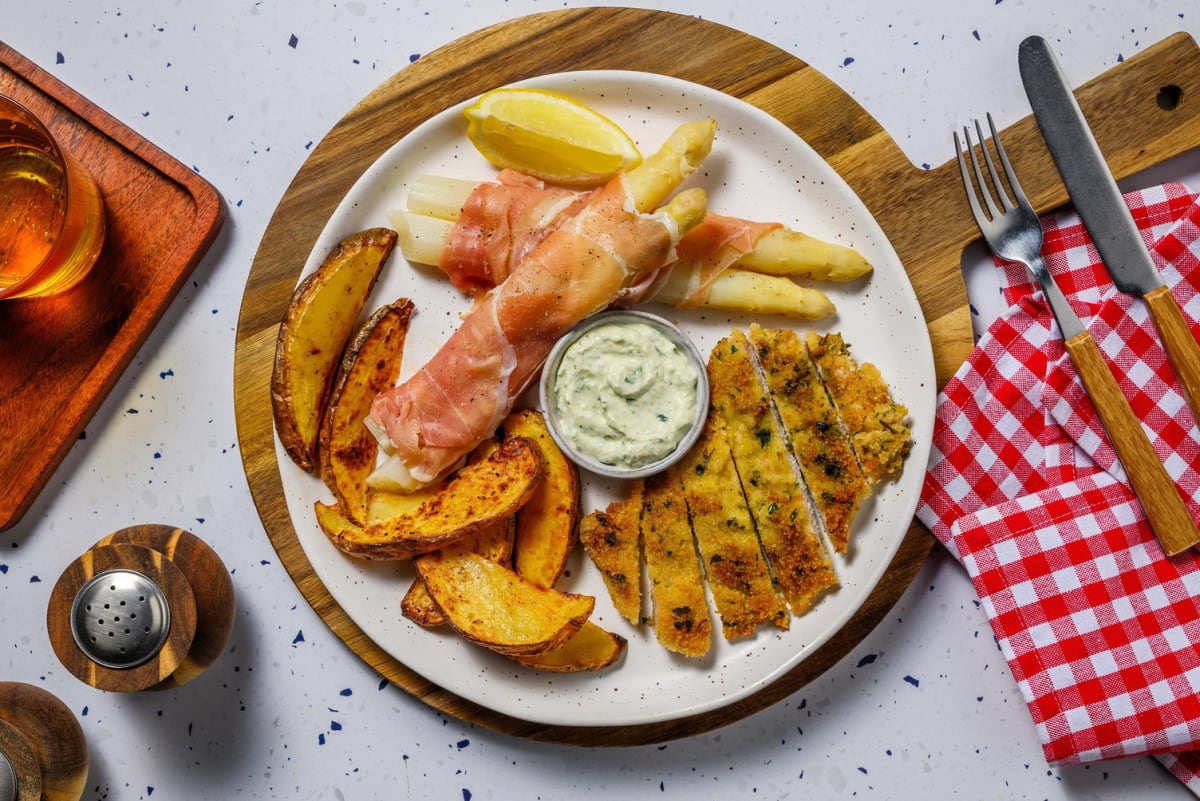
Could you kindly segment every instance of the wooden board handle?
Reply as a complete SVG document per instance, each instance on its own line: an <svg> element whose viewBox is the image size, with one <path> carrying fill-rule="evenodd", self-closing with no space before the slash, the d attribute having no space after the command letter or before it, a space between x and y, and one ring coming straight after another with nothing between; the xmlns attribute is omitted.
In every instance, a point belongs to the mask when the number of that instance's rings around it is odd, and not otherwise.
<svg viewBox="0 0 1200 801"><path fill-rule="evenodd" d="M1152 530L1166 554L1171 557L1199 543L1200 533L1173 481L1152 446L1095 342L1085 331L1066 341L1067 349L1114 448L1123 465Z"/></svg>
<svg viewBox="0 0 1200 801"><path fill-rule="evenodd" d="M1197 405L1200 401L1200 347L1169 288L1164 286L1153 290L1144 296L1171 364L1179 380L1195 420L1200 422L1200 409Z"/></svg>

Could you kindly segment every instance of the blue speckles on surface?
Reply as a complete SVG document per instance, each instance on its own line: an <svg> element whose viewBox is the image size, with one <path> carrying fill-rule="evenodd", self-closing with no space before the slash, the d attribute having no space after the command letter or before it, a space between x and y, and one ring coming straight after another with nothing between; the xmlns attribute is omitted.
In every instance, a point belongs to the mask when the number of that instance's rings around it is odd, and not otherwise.
<svg viewBox="0 0 1200 801"><path fill-rule="evenodd" d="M920 683L918 679L910 675L903 676L903 681L915 687L919 687Z"/></svg>
<svg viewBox="0 0 1200 801"><path fill-rule="evenodd" d="M497 734L432 709L392 684L333 637L275 558L242 473L231 397L237 315L260 238L291 180L333 125L381 82L462 35L516 16L585 5L579 0L458 4L309 0L161 4L147 15L102 1L43 0L17 4L5 18L4 42L38 59L75 90L213 182L227 200L228 220L220 236L25 520L0 558L0 620L3 678L39 682L76 709L94 757L86 798L290 799L425 798L569 798L580 801L620 798L1034 798L1064 801L1088 797L1178 799L1179 784L1151 760L1122 760L1094 769L1057 769L1048 775L1019 694L962 569L936 550L913 589L852 654L787 699L713 732L655 746L613 749L553 745ZM851 94L921 169L936 171L953 158L948 131L988 109L1006 126L1029 113L1018 82L1010 73L1013 45L1030 29L1056 38L1068 73L1079 84L1179 29L1200 35L1189 0L966 4L948 0L846 3L782 0L736 6L703 0L687 10L784 47ZM202 521L207 539L236 574L238 613L230 652L189 685L153 695L100 694L61 671L31 610L44 610L51 577L108 531L151 519L173 524ZM619 669L599 679L617 687L624 678ZM895 683L907 674L911 693Z"/></svg>

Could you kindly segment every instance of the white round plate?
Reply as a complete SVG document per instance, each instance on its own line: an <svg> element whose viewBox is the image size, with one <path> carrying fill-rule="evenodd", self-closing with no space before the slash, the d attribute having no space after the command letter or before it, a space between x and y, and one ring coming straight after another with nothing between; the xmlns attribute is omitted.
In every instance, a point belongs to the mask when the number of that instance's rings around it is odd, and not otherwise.
<svg viewBox="0 0 1200 801"><path fill-rule="evenodd" d="M730 704L771 684L835 634L861 606L883 574L910 525L922 485L932 429L936 391L932 349L917 298L893 248L856 194L802 139L759 108L706 87L659 75L625 71L588 71L541 76L521 84L571 93L628 130L643 152L653 152L679 123L710 116L718 122L717 141L702 171L688 181L708 190L710 209L724 214L780 223L857 249L875 265L870 279L845 285L820 284L839 309L836 317L814 324L764 317L762 324L841 332L859 360L877 364L897 400L910 408L914 445L902 476L864 505L854 527L850 558L834 557L842 585L784 632L765 624L755 636L730 643L723 640L714 617L714 646L706 659L689 660L670 654L658 644L648 625L636 629L614 612L598 571L577 552L560 587L597 597L593 621L628 638L628 651L618 666L596 673L556 674L531 671L443 630L425 630L402 617L398 608L414 574L410 564L372 563L344 556L329 543L315 522L312 503L333 498L319 480L295 467L277 444L278 459L290 515L300 543L320 580L353 621L392 657L455 695L515 718L550 725L601 726L645 724L684 717ZM387 224L387 211L404 207L409 181L424 172L487 181L496 173L466 139L461 105L435 115L385 152L349 191L319 238L302 274L314 271L335 243L354 231ZM379 280L367 310L404 296L417 306L405 347L403 379L423 364L454 329L469 303L438 271L408 264L397 252ZM734 327L749 327L750 316L702 310L684 311L654 308L683 327L704 354ZM584 472L583 512L603 507L621 491L619 485Z"/></svg>

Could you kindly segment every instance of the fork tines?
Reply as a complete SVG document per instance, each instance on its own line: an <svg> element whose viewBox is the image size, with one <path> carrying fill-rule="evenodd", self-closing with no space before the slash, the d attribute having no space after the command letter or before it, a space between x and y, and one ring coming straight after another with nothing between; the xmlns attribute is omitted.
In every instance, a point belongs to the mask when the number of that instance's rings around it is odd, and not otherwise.
<svg viewBox="0 0 1200 801"><path fill-rule="evenodd" d="M974 182L983 198L989 220L1017 207L1018 203L1027 203L997 132L990 112L986 114L992 141L1007 179L1007 186L1001 180L990 153L979 119L974 121L978 142L991 179L990 188L977 157L968 126L964 126L965 150L969 155L974 175ZM964 182L969 186L972 182L963 154L964 148L958 137L958 132L953 132L958 159ZM976 193L969 193L973 210L978 218L982 210L977 206ZM998 208L993 201L993 194L998 197L1002 208Z"/></svg>

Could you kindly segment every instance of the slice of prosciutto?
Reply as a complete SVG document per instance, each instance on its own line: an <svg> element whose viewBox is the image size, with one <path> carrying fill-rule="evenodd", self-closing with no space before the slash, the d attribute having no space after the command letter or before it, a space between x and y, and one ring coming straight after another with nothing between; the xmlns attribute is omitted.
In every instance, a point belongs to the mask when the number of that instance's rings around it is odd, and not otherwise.
<svg viewBox="0 0 1200 801"><path fill-rule="evenodd" d="M511 170L503 170L494 182L482 183L470 193L446 243L439 266L458 289L477 295L501 283L528 252L586 203L589 195L544 185L541 181ZM781 224L756 222L709 212L701 223L686 233L678 244L676 262L641 275L636 283L623 289L615 303L625 307L652 300L668 270L686 271L687 295L677 306L690 309L704 304L713 281L743 255L751 251L763 235Z"/></svg>
<svg viewBox="0 0 1200 801"><path fill-rule="evenodd" d="M668 273L684 271L687 276L687 290L683 299L675 305L681 308L698 308L707 300L712 283L745 254L753 250L760 238L768 232L783 226L775 222L762 223L708 212L700 224L688 231L681 239L676 249L677 260L660 270L652 282L643 282L620 299L621 305L631 305L641 302L652 302L657 288Z"/></svg>
<svg viewBox="0 0 1200 801"><path fill-rule="evenodd" d="M561 188L547 187L542 181L506 168L498 174L495 181L479 184L466 199L460 217L447 242L439 265L457 288L470 294L479 294L501 283L533 248L587 203L588 195Z"/></svg>
<svg viewBox="0 0 1200 801"><path fill-rule="evenodd" d="M681 191L665 208L649 214L639 213L620 176L588 197L585 206L549 232L519 261L506 278L477 302L458 329L420 370L399 386L380 394L373 403L368 423L374 430L386 432L387 446L394 450L390 472L391 479L407 490L433 481L456 466L480 441L492 434L537 373L554 342L580 321L612 304L624 288L668 263L683 232L701 220L706 202L702 190Z"/></svg>

